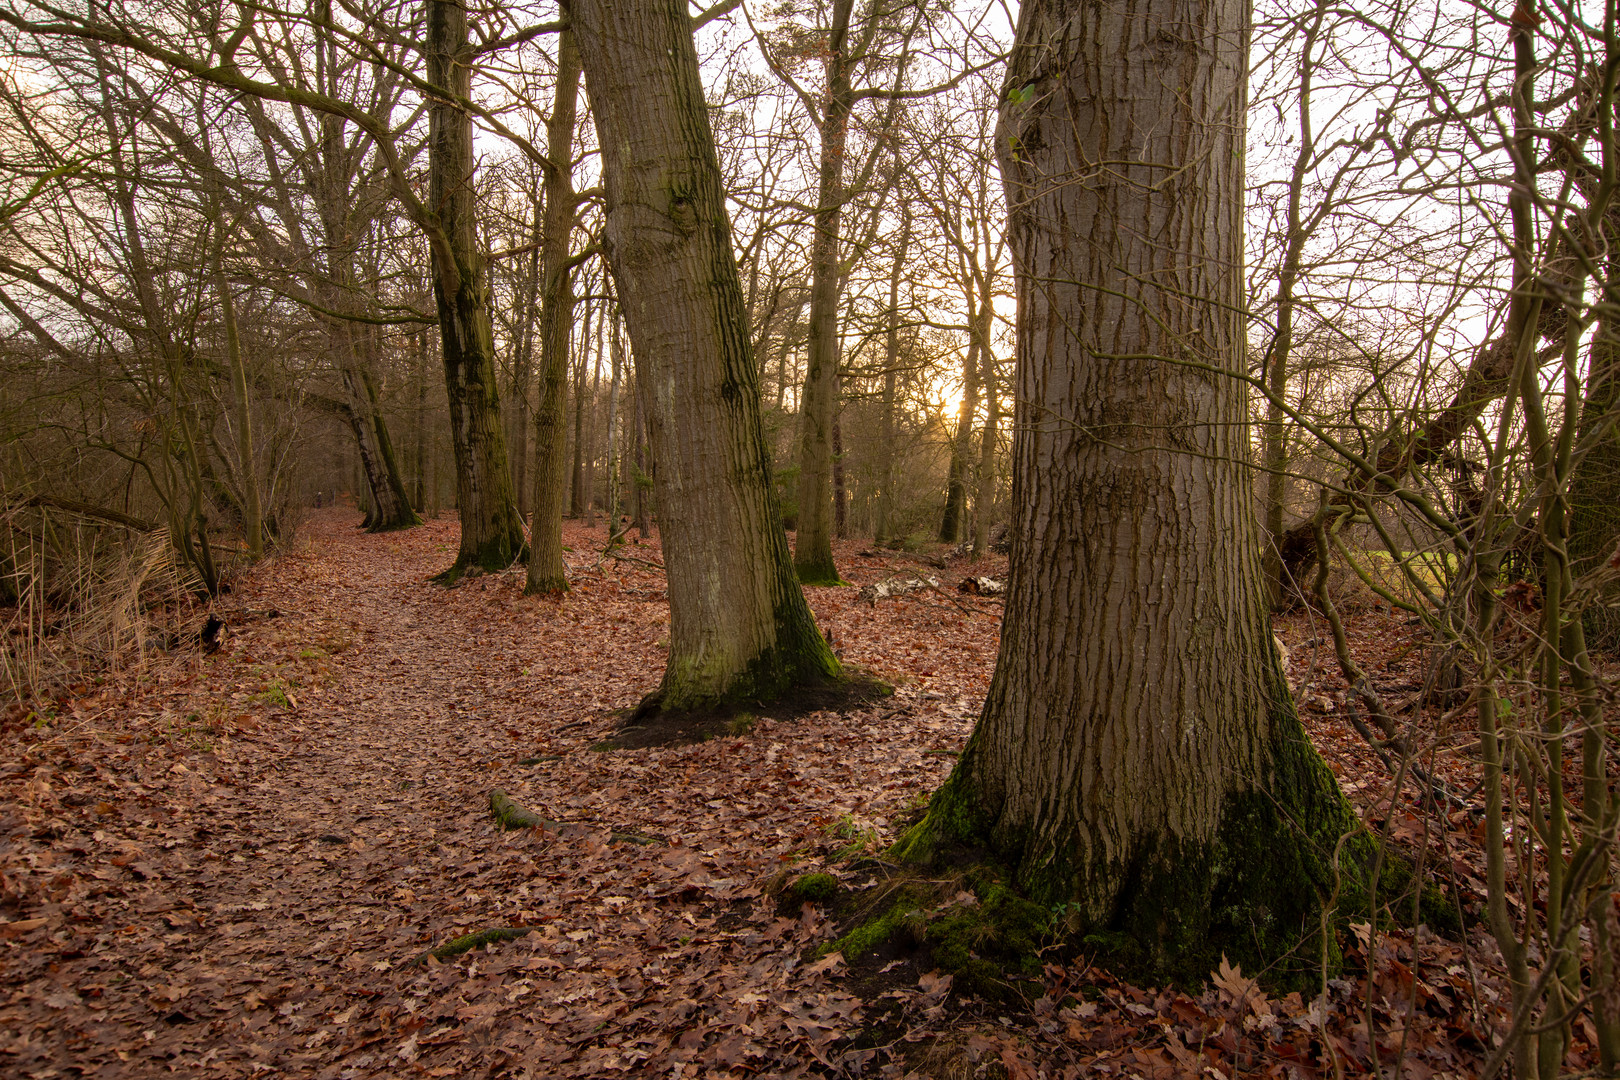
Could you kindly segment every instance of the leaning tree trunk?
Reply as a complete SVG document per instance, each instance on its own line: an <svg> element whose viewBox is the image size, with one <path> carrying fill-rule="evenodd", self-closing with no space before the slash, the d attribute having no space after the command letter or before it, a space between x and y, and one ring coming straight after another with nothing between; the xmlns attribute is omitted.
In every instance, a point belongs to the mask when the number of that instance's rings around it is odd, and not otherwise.
<svg viewBox="0 0 1620 1080"><path fill-rule="evenodd" d="M807 367L801 401L801 434L794 563L799 579L807 584L836 585L841 581L834 562L831 543L833 534L832 475L834 466L833 431L837 410L840 351L838 316L840 307L839 236L843 198L844 166L852 93L846 45L853 0L835 0L826 58L826 91L822 105L818 193L815 215Z"/></svg>
<svg viewBox="0 0 1620 1080"><path fill-rule="evenodd" d="M652 449L671 612L670 648L662 685L648 703L671 711L726 700L770 698L795 685L833 678L840 670L803 599L772 504L768 452L761 427L758 377L724 203L723 190L685 0L625 4L596 0L566 3L578 41L601 150L606 207L603 241L627 320L639 394L645 406Z"/></svg>
<svg viewBox="0 0 1620 1080"><path fill-rule="evenodd" d="M488 307L484 256L477 246L473 146L470 118L455 101L435 97L430 108L429 154L430 200L441 234L432 245L435 295L439 316L461 528L457 562L442 576L448 581L470 568L503 569L524 554L525 546L499 414L499 395ZM465 7L449 0L426 0L426 54L428 80L462 99L470 96L471 53Z"/></svg>
<svg viewBox="0 0 1620 1080"><path fill-rule="evenodd" d="M1145 0L1130 11L1071 0L1028 0L1021 10L997 134L1017 280L1018 328L1011 574L998 664L981 718L955 770L899 850L917 860L955 842L997 853L1033 899L1071 911L1080 930L1129 937L1152 968L1197 979L1225 952L1246 962L1277 959L1319 923L1321 898L1335 886L1329 857L1356 821L1298 722L1271 640L1248 475L1242 273L1246 28L1243 0Z"/></svg>
<svg viewBox="0 0 1620 1080"><path fill-rule="evenodd" d="M569 590L564 566L561 524L565 494L565 389L570 337L575 302L569 244L577 212L571 169L580 69L572 32L565 29L560 36L556 98L548 125L548 156L552 165L545 178L541 310L540 314L541 398L535 421L536 453L531 546L525 589L526 594L555 594Z"/></svg>

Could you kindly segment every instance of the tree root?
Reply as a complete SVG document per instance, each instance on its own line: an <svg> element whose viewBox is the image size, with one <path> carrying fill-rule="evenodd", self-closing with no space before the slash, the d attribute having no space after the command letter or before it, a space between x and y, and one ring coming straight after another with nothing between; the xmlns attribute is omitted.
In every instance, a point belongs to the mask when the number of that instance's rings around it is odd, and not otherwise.
<svg viewBox="0 0 1620 1080"><path fill-rule="evenodd" d="M563 823L544 818L515 802L501 789L491 789L489 798L491 813L503 829L534 828L544 828L556 831Z"/></svg>
<svg viewBox="0 0 1620 1080"><path fill-rule="evenodd" d="M515 940L532 932L536 928L530 927L489 928L455 938L434 948L427 950L406 963L406 967L424 965L429 957L443 961L477 948L481 948L495 942Z"/></svg>
<svg viewBox="0 0 1620 1080"><path fill-rule="evenodd" d="M503 829L542 828L555 832L567 825L590 827L590 823L578 822L562 822L545 818L515 802L501 789L491 789L489 798L491 813ZM609 838L612 843L628 843L644 846L665 842L659 839L631 832L612 830Z"/></svg>

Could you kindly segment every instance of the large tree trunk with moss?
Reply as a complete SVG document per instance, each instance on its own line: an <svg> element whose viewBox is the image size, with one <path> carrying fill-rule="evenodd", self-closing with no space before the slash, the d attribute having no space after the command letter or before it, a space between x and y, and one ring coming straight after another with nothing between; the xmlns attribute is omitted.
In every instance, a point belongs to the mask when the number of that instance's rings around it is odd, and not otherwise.
<svg viewBox="0 0 1620 1080"><path fill-rule="evenodd" d="M449 577L475 565L489 570L508 566L524 553L525 543L513 487L501 422L484 259L476 240L473 134L469 116L452 100L434 99L429 112L430 207L438 216L444 242L433 244L434 291L439 316L461 527L460 549ZM428 80L461 98L469 97L472 56L464 7L449 0L426 0L426 54Z"/></svg>
<svg viewBox="0 0 1620 1080"><path fill-rule="evenodd" d="M540 314L541 398L535 421L536 454L531 547L525 590L527 594L556 594L568 589L563 557L561 526L565 496L565 387L575 300L569 246L577 211L571 168L580 68L572 31L564 30L560 36L556 98L548 126L548 154L552 167L545 178L541 309Z"/></svg>
<svg viewBox="0 0 1620 1080"><path fill-rule="evenodd" d="M1032 0L1022 7L998 135L1018 293L1017 401L1010 584L998 663L982 716L955 770L900 851L918 859L956 842L996 852L1032 899L1073 912L1075 929L1130 939L1151 968L1199 978L1225 953L1244 960L1275 959L1317 926L1335 844L1356 822L1298 721L1271 641L1248 475L1242 267L1246 28L1243 0L1146 0L1130 13L1071 0Z"/></svg>
<svg viewBox="0 0 1620 1080"><path fill-rule="evenodd" d="M675 0L630 4L575 0L566 5L576 34L602 153L606 212L603 241L625 316L650 439L671 610L670 648L664 679L653 700L671 711L723 701L773 698L791 687L835 677L840 669L815 624L794 574L784 534L774 515L769 479L770 457L762 434L758 381L717 160L685 1Z"/></svg>
<svg viewBox="0 0 1620 1080"><path fill-rule="evenodd" d="M807 367L801 400L801 430L794 565L801 581L812 584L837 584L840 580L833 558L831 543L833 534L832 474L834 465L833 430L837 409L837 376L840 359L839 311L840 301L839 233L844 195L844 167L852 93L847 41L854 0L835 0L824 59L826 84L820 120L820 149L817 208L815 212Z"/></svg>

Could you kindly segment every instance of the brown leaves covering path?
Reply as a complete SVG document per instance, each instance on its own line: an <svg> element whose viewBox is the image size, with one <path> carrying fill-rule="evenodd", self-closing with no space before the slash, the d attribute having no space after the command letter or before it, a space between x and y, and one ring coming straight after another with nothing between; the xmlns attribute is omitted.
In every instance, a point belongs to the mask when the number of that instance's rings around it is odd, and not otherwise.
<svg viewBox="0 0 1620 1080"><path fill-rule="evenodd" d="M749 1070L781 1075L867 1060L833 1043L857 1022L858 1001L838 988L834 963L805 964L805 950L832 932L816 911L781 919L759 886L781 867L805 866L904 811L941 780L963 739L991 668L999 609L994 602L943 598L870 609L849 590L814 590L816 610L845 658L902 678L897 695L858 715L759 723L750 735L681 748L597 753L590 750L660 678L668 619L661 574L641 563L596 559L603 534L570 526L575 592L562 602L522 598L517 574L487 576L446 592L426 580L453 558L455 525L445 519L406 533L368 537L340 510L313 518L303 550L271 559L218 605L231 628L215 656L186 655L63 700L49 726L8 730L1 770L0 1074L27 1076L580 1076ZM427 947L494 925L536 927L530 936L442 964L406 965ZM494 786L566 827L555 833L499 833L486 810ZM904 558L850 559L850 573L866 581ZM615 829L663 841L645 845L611 841ZM656 564L652 544L628 552Z"/></svg>
<svg viewBox="0 0 1620 1080"><path fill-rule="evenodd" d="M522 598L518 572L471 579L451 591L428 583L456 551L453 521L380 537L356 532L350 511L313 516L296 550L263 563L217 605L230 627L216 655L184 649L30 712L12 707L0 740L0 1077L370 1077L857 1076L1311 1076L1368 1071L1376 1058L1417 1079L1471 1074L1505 1002L1477 930L1472 955L1434 935L1358 927L1346 971L1319 1001L1267 997L1244 973L1223 968L1200 996L1126 986L1077 961L1047 964L1045 995L1019 1010L952 998L949 978L904 958L858 981L814 950L836 933L816 905L780 912L764 886L784 873L826 869L858 888L883 870L850 854L881 849L942 779L970 730L995 661L1000 601L950 591L968 572L1004 576L1005 562L937 571L941 586L869 605L852 589L809 589L811 603L842 657L898 684L894 696L850 714L758 721L749 733L679 748L594 752L661 675L668 615L656 543L626 548L627 560L600 559L603 532L567 525L573 593L561 601ZM1409 798L1390 800L1387 779L1339 717L1344 699L1305 620L1281 628L1295 655L1307 723L1346 787L1398 844L1432 851L1438 878L1477 911L1478 850L1466 810L1431 829ZM1357 644L1395 693L1411 682L1410 632L1394 617L1368 620ZM843 574L861 586L918 568L906 555L839 550ZM530 934L441 962L411 963L433 946L495 926L531 928ZM495 786L560 827L502 833L487 811Z"/></svg>

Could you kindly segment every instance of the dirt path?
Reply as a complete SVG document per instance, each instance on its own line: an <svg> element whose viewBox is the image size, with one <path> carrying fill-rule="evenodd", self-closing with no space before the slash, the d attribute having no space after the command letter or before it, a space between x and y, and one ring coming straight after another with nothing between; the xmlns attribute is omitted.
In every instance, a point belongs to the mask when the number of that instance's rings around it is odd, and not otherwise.
<svg viewBox="0 0 1620 1080"><path fill-rule="evenodd" d="M857 1069L870 1055L831 1050L838 1034L859 1024L858 1000L841 990L836 965L803 963L806 948L830 933L814 909L782 919L760 888L778 870L810 866L834 847L871 842L943 776L965 735L994 658L994 605L894 604L873 613L845 590L817 590L812 602L848 658L904 679L896 697L855 716L759 723L750 734L677 749L592 753L624 709L657 684L668 617L660 574L636 563L594 565L602 534L573 529L576 592L562 603L522 599L516 577L485 577L446 592L425 580L453 555L452 521L380 538L355 532L350 514L332 510L309 522L303 549L269 561L220 604L232 627L218 655L176 657L78 694L44 727L6 733L0 783L0 1074L23 1076L596 1076L718 1068L788 1075L812 1065ZM472 930L532 926L529 936L443 964L409 965L424 949ZM486 810L495 786L565 826L556 832L497 832ZM850 576L866 581L888 561L848 557ZM615 830L656 842L615 841Z"/></svg>

